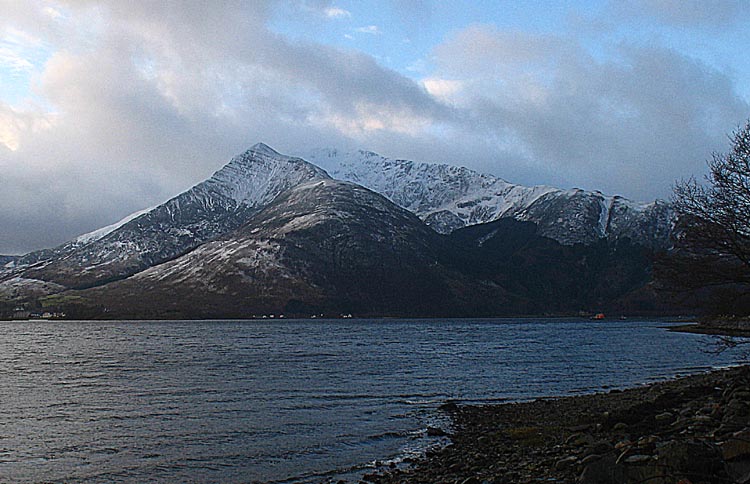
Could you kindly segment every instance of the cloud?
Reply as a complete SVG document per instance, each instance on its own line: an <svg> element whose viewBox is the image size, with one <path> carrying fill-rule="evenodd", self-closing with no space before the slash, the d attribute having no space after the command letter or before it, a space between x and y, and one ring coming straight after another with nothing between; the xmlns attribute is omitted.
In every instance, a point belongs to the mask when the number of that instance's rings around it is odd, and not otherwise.
<svg viewBox="0 0 750 484"><path fill-rule="evenodd" d="M33 70L33 64L21 54L11 47L0 44L0 68L6 67L13 72L28 72Z"/></svg>
<svg viewBox="0 0 750 484"><path fill-rule="evenodd" d="M582 44L568 38L517 32L500 32L489 26L473 26L455 35L435 50L438 73L424 83L435 95L443 87L442 95L469 115L466 126L502 141L504 151L541 173L547 172L552 182L565 186L575 185L647 199L657 194L665 197L676 178L703 171L703 162L712 149L721 150L725 144L725 134L747 115L749 105L735 92L733 80L725 74L700 62L663 47L643 47L621 44L604 60L595 59ZM524 181L529 180L518 170Z"/></svg>
<svg viewBox="0 0 750 484"><path fill-rule="evenodd" d="M612 2L611 9L620 16L641 19L649 19L669 25L680 27L691 27L717 29L736 24L750 14L750 3L744 0L618 0Z"/></svg>
<svg viewBox="0 0 750 484"><path fill-rule="evenodd" d="M502 30L482 24L458 30L436 47L413 75L419 82L383 66L364 52L286 38L267 27L276 14L305 7L320 19L333 2L273 0L207 2L178 0L117 0L1 1L0 32L18 31L12 51L35 66L28 85L33 97L21 103L0 99L0 254L54 245L165 200L207 177L237 153L261 140L285 153L302 153L318 145L369 149L394 157L459 164L499 175L513 182L579 186L646 199L667 194L673 179L699 172L711 149L725 149L725 135L746 118L749 105L735 93L735 81L723 72L666 48L607 43L607 52L592 54L577 37ZM421 1L406 2L413 15L430 6ZM365 33L379 33L377 26L368 26ZM43 50L36 58L24 54Z"/></svg>
<svg viewBox="0 0 750 484"><path fill-rule="evenodd" d="M347 10L336 7L328 7L324 9L324 13L326 17L335 19L342 18L347 18L351 17L351 13Z"/></svg>
<svg viewBox="0 0 750 484"><path fill-rule="evenodd" d="M315 44L289 41L265 28L271 6L269 2L223 2L214 6L199 2L112 2L70 1L63 3L40 3L27 11L17 11L16 25L22 25L48 43L59 46L40 67L32 89L47 105L14 108L2 103L0 119L0 224L3 228L0 252L18 252L53 245L114 221L131 212L167 199L206 177L240 151L261 140L286 151L318 145L361 145L374 132L402 133L450 115L449 109L437 101L419 84L381 66L368 55ZM42 11L51 5L61 15L52 17ZM56 22L54 29L44 22Z"/></svg>
<svg viewBox="0 0 750 484"><path fill-rule="evenodd" d="M424 78L422 83L429 94L446 102L452 102L455 95L461 92L464 86L462 81L436 78Z"/></svg>
<svg viewBox="0 0 750 484"><path fill-rule="evenodd" d="M363 33L373 35L379 35L382 33L378 26L374 25L370 25L368 26L359 27L354 30L359 33Z"/></svg>

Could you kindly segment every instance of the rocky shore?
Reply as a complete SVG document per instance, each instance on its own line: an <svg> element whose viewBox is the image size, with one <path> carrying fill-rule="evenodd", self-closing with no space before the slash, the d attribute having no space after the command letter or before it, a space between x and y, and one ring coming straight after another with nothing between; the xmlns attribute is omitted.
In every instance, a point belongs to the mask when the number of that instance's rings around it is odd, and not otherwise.
<svg viewBox="0 0 750 484"><path fill-rule="evenodd" d="M444 410L453 414L455 428L451 445L431 452L408 468L386 470L365 476L364 481L382 484L405 483L455 483L459 484L548 482L594 484L635 483L658 484L750 483L750 367L742 366L621 391L489 406L444 406Z"/></svg>

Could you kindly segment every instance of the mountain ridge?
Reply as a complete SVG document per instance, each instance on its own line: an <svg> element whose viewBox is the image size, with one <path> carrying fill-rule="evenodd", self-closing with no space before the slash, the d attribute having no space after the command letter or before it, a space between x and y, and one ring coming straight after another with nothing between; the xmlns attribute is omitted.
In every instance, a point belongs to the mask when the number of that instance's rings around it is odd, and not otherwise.
<svg viewBox="0 0 750 484"><path fill-rule="evenodd" d="M647 296L644 302L628 303L631 294L638 294L648 279L648 250L623 243L613 246L604 240L593 246L564 246L551 239L537 235L536 224L507 219L460 229L449 235L437 234L414 215L381 195L354 183L331 179L313 180L291 188L246 221L242 226L179 257L154 266L128 278L91 289L62 292L62 298L75 296L79 302L66 310L86 318L237 318L267 315L306 317L311 315L406 316L505 316L551 311L562 314L595 308L634 308L647 311L655 303Z"/></svg>
<svg viewBox="0 0 750 484"><path fill-rule="evenodd" d="M333 177L358 183L386 196L397 204L412 211L439 233L449 233L458 228L508 217L538 223L542 234L565 244L592 243L601 238L614 240L626 237L657 247L666 247L671 230L671 211L667 203L657 200L647 203L634 202L618 195L610 196L578 189L567 190L541 185L529 187L510 183L499 177L456 166L387 158L365 150L345 151L327 148L313 150L302 156L326 170Z"/></svg>
<svg viewBox="0 0 750 484"><path fill-rule="evenodd" d="M559 280L573 283L565 273L578 270L565 261L566 257L585 265L588 256L608 267L618 265L609 256L632 243L653 250L669 232L669 212L657 203L637 205L624 199L580 190L563 191L549 187L523 187L466 168L388 159L370 152L358 152L367 160L360 165L336 161L329 168L335 176L354 180L334 180L325 169L298 157L282 155L261 142L235 157L207 179L158 206L131 214L118 222L80 236L60 246L11 259L0 270L0 297L13 301L38 301L49 293L79 298L84 294L123 298L122 286L143 298L169 288L163 296L183 294L169 304L187 304L202 317L226 313L214 304L231 304L232 284L258 306L266 305L262 298L299 292L298 309L347 308L337 294L357 293L349 307L368 314L452 314L451 304L459 314L507 314L510 308L533 312L533 308L550 306L535 293L546 287L558 295L567 290L544 274L546 267L535 262L551 256ZM528 246L517 247L519 261L506 260L506 250L495 247L500 232L521 229ZM638 275L649 269L637 251L623 251ZM335 272L341 253L351 266L347 279L358 282L350 287ZM565 298L587 304L600 293L580 285L581 298L567 292ZM646 280L634 276L617 284L610 296L616 300L624 289ZM472 227L488 231L475 241L463 238L459 232ZM264 285L252 285L237 269L243 267L257 278L265 278ZM366 288L383 294L387 285L397 289L383 301L368 295ZM398 219L404 233L396 234L382 224ZM320 225L333 228L310 240L303 235L317 231ZM206 313L188 301L202 301L216 313ZM387 249L390 244L400 250L404 253L394 259ZM356 257L346 257L347 251L370 247ZM203 287L206 297L198 290L201 278L216 284ZM420 300L409 307L401 293ZM369 233L389 233L373 243ZM304 194L317 193L304 204L298 201ZM593 278L600 277L597 267L587 267ZM139 291L137 283L152 289L150 293ZM319 264L306 272L294 272L310 265ZM236 259L232 251L241 251L246 256ZM345 250L334 243L355 244ZM338 152L328 150L329 158L337 158ZM430 286L436 293L418 292ZM238 305L250 311L249 301ZM230 284L218 292L214 289L222 284ZM358 182L375 185L376 191ZM284 310L289 301L273 310ZM361 268L363 280L353 268ZM516 240L505 234L502 241ZM383 282L373 287L371 279ZM319 263L328 259L332 267ZM524 273L537 274L529 280Z"/></svg>
<svg viewBox="0 0 750 484"><path fill-rule="evenodd" d="M47 280L71 287L87 287L126 277L153 265L177 256L241 225L247 217L269 203L280 193L294 185L310 179L329 178L323 170L300 159L279 154L260 142L237 156L206 180L153 208L136 212L111 225L80 236L67 243L52 249L30 253L15 260L6 272L17 273L21 270L26 278Z"/></svg>

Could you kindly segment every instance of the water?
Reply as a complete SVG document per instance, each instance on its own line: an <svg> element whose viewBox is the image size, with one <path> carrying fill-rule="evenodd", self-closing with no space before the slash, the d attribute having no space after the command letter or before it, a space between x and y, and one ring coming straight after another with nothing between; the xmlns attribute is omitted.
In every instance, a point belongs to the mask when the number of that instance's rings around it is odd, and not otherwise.
<svg viewBox="0 0 750 484"><path fill-rule="evenodd" d="M703 351L711 337L667 332L660 322L543 320L275 321L159 322L0 322L0 481L131 482L318 482L363 470L374 461L392 459L427 446L426 426L442 424L438 405L448 400L491 402L596 391L613 386L625 387L736 362L738 354L711 355Z"/></svg>

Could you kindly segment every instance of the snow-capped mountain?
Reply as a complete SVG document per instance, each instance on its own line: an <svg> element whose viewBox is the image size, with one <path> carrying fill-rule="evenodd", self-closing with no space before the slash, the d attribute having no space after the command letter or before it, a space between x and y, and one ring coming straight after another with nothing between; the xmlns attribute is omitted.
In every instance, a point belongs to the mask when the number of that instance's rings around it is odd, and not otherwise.
<svg viewBox="0 0 750 484"><path fill-rule="evenodd" d="M652 247L666 245L671 227L671 212L666 202L638 203L616 196L606 196L598 192L589 192L577 189L565 190L544 186L529 187L512 184L495 176L479 173L466 168L447 165L389 159L368 151L342 151L334 149L319 149L300 156L324 169L334 178L355 182L382 194L397 204L413 212L439 233L449 233L462 227L509 217L522 221L531 221L538 225L541 234L565 244L585 243L589 244L601 239L618 240L626 237Z"/></svg>
<svg viewBox="0 0 750 484"><path fill-rule="evenodd" d="M412 214L373 192L352 183L328 179L321 179L296 186L284 193L240 228L217 239L206 243L181 257L147 269L130 278L81 293L86 297L105 302L112 311L123 311L138 305L144 317L156 317L175 302L179 305L171 310L207 316L215 315L239 316L249 311L274 314L350 312L431 314L435 309L429 307L449 293L441 267L436 261L441 238ZM136 304L147 293L151 303Z"/></svg>
<svg viewBox="0 0 750 484"><path fill-rule="evenodd" d="M243 224L250 216L271 202L281 193L296 185L310 180L330 178L323 170L300 159L282 155L261 143L234 158L207 180L156 207L137 212L114 224L81 236L55 249L35 252L14 261L6 272L22 273L25 278L46 280L72 287L87 287L123 278L180 255Z"/></svg>
<svg viewBox="0 0 750 484"><path fill-rule="evenodd" d="M120 307L120 315L135 315L126 308L143 304L144 315L241 316L253 308L268 310L352 308L364 314L491 314L534 311L549 294L538 295L536 287L561 293L575 285L569 276L587 265L588 257L605 265L586 269L595 281L610 268L619 268L605 275L614 290L600 293L596 287L581 287L559 299L574 304L613 300L646 284L648 270L641 247L660 247L670 231L670 211L664 203L640 204L594 192L514 185L501 179L458 167L389 159L367 152L316 151L307 158L322 166L280 154L262 143L233 158L210 178L160 205L134 213L118 222L83 235L58 247L4 260L0 272L0 309L55 293L87 298L91 317L103 317L92 307ZM221 308L231 303L240 312L230 313ZM641 248L631 250L625 240L630 239ZM156 305L144 301L153 297Z"/></svg>
<svg viewBox="0 0 750 484"><path fill-rule="evenodd" d="M62 308L65 312L89 317L166 318L237 318L266 314L294 316L355 314L362 316L476 316L538 314L542 311L569 313L588 308L633 308L632 297L644 310L642 289L649 279L648 250L627 243L566 246L537 234L536 225L507 218L457 230L446 236L436 233L410 212L360 185L331 179L322 179L298 185L288 190L238 228L179 257L139 272L131 277L94 288L63 293L77 295L76 306Z"/></svg>

